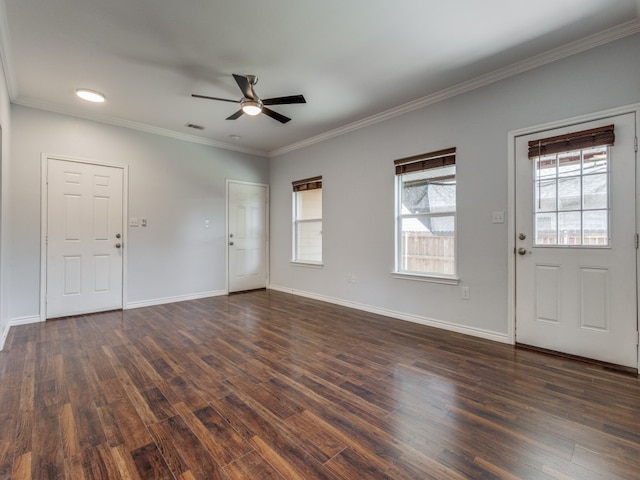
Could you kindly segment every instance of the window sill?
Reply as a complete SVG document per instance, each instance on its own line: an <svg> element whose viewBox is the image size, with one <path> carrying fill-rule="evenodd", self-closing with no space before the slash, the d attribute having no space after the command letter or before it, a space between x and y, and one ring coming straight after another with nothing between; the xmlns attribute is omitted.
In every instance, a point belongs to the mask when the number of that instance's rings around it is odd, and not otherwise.
<svg viewBox="0 0 640 480"><path fill-rule="evenodd" d="M400 272L392 272L391 274L393 278L434 283L450 285L457 285L460 283L460 279L455 276L450 276L427 274L408 273Z"/></svg>
<svg viewBox="0 0 640 480"><path fill-rule="evenodd" d="M317 268L321 269L325 266L324 265L323 263L315 262L295 261L290 261L290 264L294 266L301 267Z"/></svg>

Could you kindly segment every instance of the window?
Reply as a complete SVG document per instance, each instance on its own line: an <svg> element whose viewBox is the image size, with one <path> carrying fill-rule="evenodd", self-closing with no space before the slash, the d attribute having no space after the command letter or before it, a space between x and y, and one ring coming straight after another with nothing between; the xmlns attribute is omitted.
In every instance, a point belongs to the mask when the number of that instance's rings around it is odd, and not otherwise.
<svg viewBox="0 0 640 480"><path fill-rule="evenodd" d="M608 151L615 139L612 125L610 126L543 139L529 142L529 156L533 161L535 172L534 178L535 218L535 246L609 246L609 175L610 165Z"/></svg>
<svg viewBox="0 0 640 480"><path fill-rule="evenodd" d="M456 218L456 181L455 148L451 148L395 161L397 199L396 204L396 272L401 273L442 276L453 276L456 272L455 256Z"/></svg>
<svg viewBox="0 0 640 480"><path fill-rule="evenodd" d="M293 261L302 263L321 264L322 260L322 177L315 177L294 182L293 183Z"/></svg>

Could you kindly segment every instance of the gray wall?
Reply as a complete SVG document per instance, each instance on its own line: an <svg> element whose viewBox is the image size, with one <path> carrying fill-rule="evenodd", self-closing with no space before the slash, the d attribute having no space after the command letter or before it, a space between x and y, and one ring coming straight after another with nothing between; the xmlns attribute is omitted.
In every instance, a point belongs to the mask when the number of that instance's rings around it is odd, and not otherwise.
<svg viewBox="0 0 640 480"><path fill-rule="evenodd" d="M0 125L2 129L0 164L0 349L2 348L8 329L9 316L8 311L8 294L7 290L9 285L8 276L9 271L8 266L9 255L8 246L8 223L9 209L8 194L10 158L10 102L3 68L0 61Z"/></svg>
<svg viewBox="0 0 640 480"><path fill-rule="evenodd" d="M428 323L443 322L445 326L486 336L506 339L508 327L508 224L492 224L492 211L505 211L508 215L507 140L509 131L629 104L640 102L640 34L556 62L366 128L271 159L271 287ZM458 205L458 271L462 285L470 286L471 300L461 300L460 287L392 278L391 273L394 263L394 159L455 146L457 151ZM324 269L291 266L291 181L318 175L323 175L323 233ZM356 284L347 283L347 276L352 273L356 275Z"/></svg>
<svg viewBox="0 0 640 480"><path fill-rule="evenodd" d="M15 323L39 315L41 212L41 153L52 154L125 165L129 166L128 216L148 219L148 227L130 227L128 231L127 300L130 305L151 303L222 292L225 288L225 179L268 183L268 159L156 135L14 105L11 110L12 122L11 176L10 198L11 204L8 318ZM204 220L210 220L210 228L204 228Z"/></svg>

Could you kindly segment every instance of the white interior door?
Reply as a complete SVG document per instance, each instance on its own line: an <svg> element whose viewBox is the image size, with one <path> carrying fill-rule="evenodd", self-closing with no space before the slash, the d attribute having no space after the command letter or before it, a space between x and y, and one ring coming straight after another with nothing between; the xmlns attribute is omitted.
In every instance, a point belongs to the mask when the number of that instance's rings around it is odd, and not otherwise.
<svg viewBox="0 0 640 480"><path fill-rule="evenodd" d="M620 365L637 368L636 234L636 177L634 139L636 134L635 115L631 113L573 126L516 138L516 339L519 343ZM528 141L606 126L614 124L615 142L614 146L579 150L570 153L545 156L528 159Z"/></svg>
<svg viewBox="0 0 640 480"><path fill-rule="evenodd" d="M228 249L229 269L228 274L229 292L234 292L254 289L265 288L267 279L268 243L268 223L267 219L268 205L267 185L245 183L228 181Z"/></svg>
<svg viewBox="0 0 640 480"><path fill-rule="evenodd" d="M47 160L47 238L46 317L50 318L117 309L122 309L123 259L122 255L123 237L123 170L119 168L54 159Z"/></svg>

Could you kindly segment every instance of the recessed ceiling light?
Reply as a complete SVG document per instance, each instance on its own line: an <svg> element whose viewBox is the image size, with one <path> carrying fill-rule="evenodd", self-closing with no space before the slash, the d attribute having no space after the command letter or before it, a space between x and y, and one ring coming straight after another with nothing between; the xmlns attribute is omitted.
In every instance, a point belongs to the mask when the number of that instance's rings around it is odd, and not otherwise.
<svg viewBox="0 0 640 480"><path fill-rule="evenodd" d="M241 137L239 135L235 134L231 134L230 136L229 134L229 138L233 140L239 140Z"/></svg>
<svg viewBox="0 0 640 480"><path fill-rule="evenodd" d="M105 101L104 95L98 92L87 89L77 89L75 93L79 97L87 101L97 103L101 103Z"/></svg>

